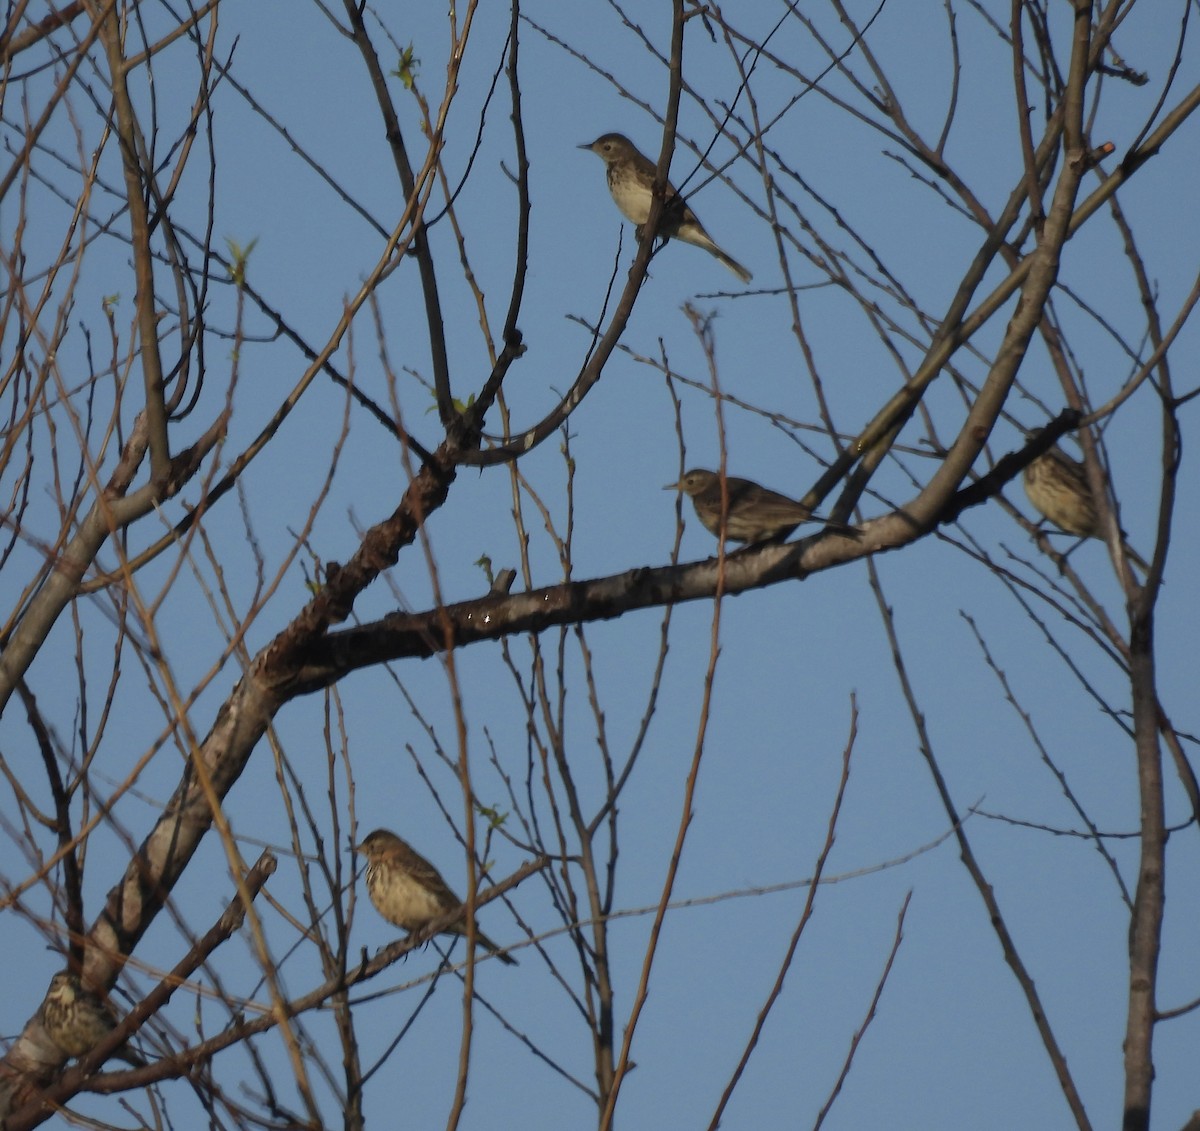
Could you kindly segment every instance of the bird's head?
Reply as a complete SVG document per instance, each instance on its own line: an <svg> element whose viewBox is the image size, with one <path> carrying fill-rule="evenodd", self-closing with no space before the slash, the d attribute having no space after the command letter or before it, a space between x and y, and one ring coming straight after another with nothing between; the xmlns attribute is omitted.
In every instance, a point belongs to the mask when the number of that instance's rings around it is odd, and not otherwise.
<svg viewBox="0 0 1200 1131"><path fill-rule="evenodd" d="M80 983L78 977L68 971L60 971L53 976L46 996L56 1001L68 1004L74 1000L80 990Z"/></svg>
<svg viewBox="0 0 1200 1131"><path fill-rule="evenodd" d="M601 136L591 143L581 144L578 148L592 151L608 164L622 159L637 152L635 148L628 138L618 133L609 133Z"/></svg>
<svg viewBox="0 0 1200 1131"><path fill-rule="evenodd" d="M665 485L663 489L670 490L680 490L692 497L698 495L711 487L718 482L719 476L714 472L701 469L694 469L686 472L679 481L671 484Z"/></svg>
<svg viewBox="0 0 1200 1131"><path fill-rule="evenodd" d="M364 838L362 842L354 850L370 859L376 859L395 850L396 847L402 844L399 838L389 831L382 829L377 829Z"/></svg>

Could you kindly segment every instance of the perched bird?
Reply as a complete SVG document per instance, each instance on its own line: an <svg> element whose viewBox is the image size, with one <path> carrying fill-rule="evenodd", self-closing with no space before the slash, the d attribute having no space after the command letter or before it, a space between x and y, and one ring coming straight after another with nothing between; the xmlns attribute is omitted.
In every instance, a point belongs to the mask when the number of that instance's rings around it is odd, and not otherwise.
<svg viewBox="0 0 1200 1131"><path fill-rule="evenodd" d="M615 203L624 216L640 228L648 220L657 165L643 155L628 138L616 133L608 133L588 144L577 146L595 153L605 162L608 187ZM658 234L666 238L673 237L708 251L744 283L748 283L752 277L751 273L716 244L708 234L693 211L679 196L676 190L668 182Z"/></svg>
<svg viewBox="0 0 1200 1131"><path fill-rule="evenodd" d="M1072 459L1056 445L1027 465L1023 473L1023 485L1028 498L1041 515L1065 532L1081 538L1104 538L1095 501L1083 463ZM1126 555L1141 570L1148 571L1147 563L1128 544L1122 531L1122 542Z"/></svg>
<svg viewBox="0 0 1200 1131"><path fill-rule="evenodd" d="M88 1053L117 1026L118 1018L110 1004L92 991L84 989L78 975L63 970L53 976L49 989L41 1007L41 1018L44 1029L56 1046L68 1056L78 1058ZM135 1066L144 1066L147 1062L127 1047L123 1046L114 1050L113 1055Z"/></svg>
<svg viewBox="0 0 1200 1131"><path fill-rule="evenodd" d="M726 539L751 544L786 538L800 524L807 521L823 522L837 530L857 534L853 528L840 523L833 523L812 514L809 508L786 496L743 478L725 476L725 482L728 501L725 525ZM715 535L720 536L722 505L721 475L707 470L695 469L688 471L679 482L664 486L665 490L681 490L691 497L697 515L704 526Z"/></svg>
<svg viewBox="0 0 1200 1131"><path fill-rule="evenodd" d="M451 911L463 909L463 904L454 894L438 871L403 840L389 831L378 829L368 835L355 849L367 857L366 881L369 897L376 910L389 922L410 932L417 931ZM504 964L517 965L516 959L505 953L477 927L475 935L478 944L497 956ZM444 928L443 933L466 936L465 922L458 921Z"/></svg>

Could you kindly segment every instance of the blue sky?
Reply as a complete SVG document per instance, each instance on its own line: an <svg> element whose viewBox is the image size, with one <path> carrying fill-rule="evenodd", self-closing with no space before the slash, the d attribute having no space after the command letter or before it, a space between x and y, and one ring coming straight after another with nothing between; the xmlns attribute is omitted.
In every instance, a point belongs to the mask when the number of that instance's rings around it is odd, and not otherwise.
<svg viewBox="0 0 1200 1131"><path fill-rule="evenodd" d="M827 1128L1068 1126L1069 1117L1019 992L951 840L898 864L948 831L897 682L865 563L723 601L712 713L676 899L694 900L806 880L822 847L855 702L858 714L850 783L817 909L722 1128L812 1125L873 994L906 894L913 893L894 970ZM756 274L746 292L702 250L674 243L657 256L619 352L570 424L576 579L668 561L680 454L663 376L635 359L667 352L674 371L704 383L706 365L681 306L715 312L716 355L724 391L791 420L817 420L812 384L793 329L770 228L718 181L690 200L710 233ZM1136 830L1134 752L995 578L948 540L934 536L874 563L955 803L1059 829L1079 826L972 635L970 616L1039 735L1103 830ZM575 379L600 313L621 234L621 281L636 244L607 195L601 162L576 146L617 129L654 155L662 131L629 96L662 106L667 78L610 5L527 4L527 17L588 55L593 68L523 23L522 78L534 208L522 357L504 387L515 429L533 424ZM772 981L807 894L800 888L683 907L668 915L617 1118L629 1126L705 1127ZM1111 1125L1121 1104L1127 916L1111 874L1087 843L972 815L967 830L1043 999L1094 1123ZM381 824L403 833L462 890L462 854L413 758L461 821L459 789L399 686L453 751L452 707L444 664L438 658L358 673L340 685L335 712L318 695L288 705L274 729L312 804L354 811L362 834ZM213 100L218 177L213 231L253 247L248 278L314 345L324 342L383 243L227 84ZM403 208L376 108L354 50L311 5L223 8L219 33L238 79L387 231ZM767 138L855 230L933 318L942 314L981 234L892 158L896 145L810 91ZM714 608L698 602L674 610L665 675L645 751L620 807L619 909L651 908L660 894L699 723ZM245 478L244 514L273 577L329 471L345 413L344 393L320 378ZM803 332L839 429L852 434L904 379L854 300L795 255ZM1008 58L974 11L958 12L962 88L945 154L994 213L1020 174ZM1194 178L1199 134L1187 125L1122 193L1166 316L1172 319L1200 261ZM464 1126L589 1126L593 1104L480 1012ZM461 1017L459 990L445 980L367 1091L367 1118L377 1125L440 1126L451 1098ZM509 299L515 207L505 92L500 86L457 211L495 331ZM518 565L508 474L465 470L427 532L447 600L486 592L478 558ZM308 542L323 560L346 560L361 529L393 510L406 480L395 440L357 411ZM525 720L496 643L458 653L475 787L482 799L508 807L489 749L520 792L529 770ZM936 137L951 88L944 6L891 4L868 34L914 124ZM1188 453L1157 633L1162 699L1181 731L1192 732L1197 505ZM627 751L646 706L663 614L654 609L585 628L608 743ZM587 1029L531 947L516 970L481 963L478 987L514 1026L592 1085ZM415 269L405 263L377 296L405 423L421 441L436 443L428 354ZM1140 89L1108 80L1092 135L1125 152L1160 95L1176 28L1143 5L1130 15L1117 46L1152 81ZM1157 486L1158 409L1147 387L1115 417L1105 436L1130 540L1148 556ZM303 370L306 361L249 312L225 460L254 437ZM187 690L217 663L224 645L204 597L214 571L197 548L159 614L165 660ZM1066 250L1063 280L1142 349L1142 314L1112 225L1100 220ZM728 470L800 496L822 470L789 429L727 405ZM1171 841L1161 1005L1194 999L1196 830ZM481 5L447 133L446 172L461 177L503 42L507 11ZM446 224L434 231L456 396L467 397L489 372L477 319ZM265 741L226 805L247 857L289 841L271 750ZM128 670L101 746L103 772L118 782L165 727L142 673ZM1199 1021L1192 1014L1159 1027L1155 1126L1176 1127L1198 1105L1191 1081ZM383 1050L415 1009L437 956L418 951L370 987L416 985L356 1010L365 1062ZM1096 404L1116 391L1133 366L1120 347L1061 294L1056 305ZM569 761L598 803L597 741L575 635L564 642ZM78 727L70 625L61 624L29 680L65 740ZM421 92L439 101L446 39L441 6L386 14L398 42L415 46ZM214 838L174 894L192 930L204 930L232 893L223 854ZM256 567L233 496L207 525L235 605L253 600ZM99 327L99 296L119 292L122 315L133 310L127 248L102 240L86 267L76 319ZM361 620L431 602L427 560L416 546L355 607ZM727 52L689 22L684 76L713 107L734 97L738 82ZM169 743L148 765L116 818L136 841L180 773ZM638 913L612 926L621 1029L632 1002L652 916ZM1104 697L1127 707L1128 687L1110 662L1035 598L1034 603ZM337 360L380 403L389 399L370 311L362 314ZM1027 534L994 503L964 514L962 527L995 555L1036 556ZM685 465L714 466L719 448L711 398L681 388ZM562 440L554 436L520 464L560 525L567 517ZM920 453L881 468L866 519L910 498L936 465ZM253 654L293 618L308 594L294 563L246 637ZM168 134L190 104L195 69L183 44L154 72ZM211 340L202 406L178 436L188 444L220 408L232 364L231 342ZM2 946L29 948L29 982L40 988L58 966L39 928L11 913L0 917ZM105 828L91 846L84 895L92 918L126 859ZM1121 625L1124 608L1103 546L1090 542L1070 558ZM310 953L282 958L293 936L279 914L265 910L286 988L300 994L320 979ZM228 991L263 999L250 946L236 938L217 957ZM536 510L526 509L534 586L553 584L562 573ZM187 945L164 915L136 955L152 968L170 967ZM1033 346L1021 382L1056 413L1063 397L1042 345ZM796 81L762 62L752 88L765 119L796 93ZM963 401L943 375L926 402L944 442L962 422ZM200 695L189 718L202 735L239 672L229 662ZM197 232L209 171L195 154L177 204ZM1013 304L955 362L979 382ZM536 876L512 900L535 931L557 925ZM821 65L810 40L789 25L772 46L810 74ZM373 952L396 935L363 901L352 943ZM285 859L269 890L289 912L303 916L294 861ZM487 933L504 944L523 937L510 911L494 903L480 914ZM762 37L781 16L779 4L739 5L742 30ZM1173 351L1180 390L1194 382L1195 330L1189 326ZM714 542L685 507L684 560L710 556ZM11 707L0 728L4 757L16 762L29 738ZM679 133L707 145L712 126L685 97ZM822 237L863 261L849 237L805 197ZM37 1002L33 992L10 996L4 1032L15 1035ZM209 324L233 326L232 293L214 284ZM1008 406L1023 427L1043 424L1045 412L1018 392ZM492 842L497 878L527 859L514 844ZM413 101L397 93L411 155L422 154ZM102 703L106 655L96 647L90 719ZM652 42L667 44L666 11L639 15ZM995 456L1023 443L1008 421L992 437ZM189 1033L195 1000L179 995L171 1019ZM1135 841L1110 846L1132 885ZM1169 775L1168 819L1183 821L1186 801ZM763 186L736 166L737 187L759 205ZM144 593L166 582L173 558L145 572ZM270 1037L259 1047L287 1078L282 1045ZM329 1017L310 1022L336 1064ZM6 878L23 879L27 867L10 843ZM545 946L578 977L562 935ZM79 615L98 634L108 622L86 601ZM528 676L530 644L511 640L516 665ZM891 336L911 372L922 349ZM829 439L804 432L811 450L829 459ZM826 34L845 47L845 31L823 11ZM898 326L926 341L912 314L900 312ZM556 633L542 637L554 684ZM1175 91L1197 79L1190 54ZM695 165L680 147L673 178ZM1016 484L1004 494L1031 516ZM209 1031L227 1019L207 1004Z"/></svg>

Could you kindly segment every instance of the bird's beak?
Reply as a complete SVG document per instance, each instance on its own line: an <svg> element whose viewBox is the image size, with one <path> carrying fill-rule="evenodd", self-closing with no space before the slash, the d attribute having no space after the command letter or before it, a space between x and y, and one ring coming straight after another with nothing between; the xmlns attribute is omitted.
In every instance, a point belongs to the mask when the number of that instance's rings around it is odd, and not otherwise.
<svg viewBox="0 0 1200 1131"><path fill-rule="evenodd" d="M354 847L354 852L359 853L366 855L366 849L364 844L360 844Z"/></svg>
<svg viewBox="0 0 1200 1131"><path fill-rule="evenodd" d="M585 150L591 150L595 142L591 143L586 143L578 145L577 148Z"/></svg>
<svg viewBox="0 0 1200 1131"><path fill-rule="evenodd" d="M669 485L664 485L662 489L667 490L683 490L683 485L682 481L668 484Z"/></svg>

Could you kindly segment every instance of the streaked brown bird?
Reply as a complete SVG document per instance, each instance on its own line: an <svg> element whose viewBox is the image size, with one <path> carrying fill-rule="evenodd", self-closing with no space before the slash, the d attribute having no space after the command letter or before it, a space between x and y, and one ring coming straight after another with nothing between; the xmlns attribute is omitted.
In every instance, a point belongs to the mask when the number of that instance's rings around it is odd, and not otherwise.
<svg viewBox="0 0 1200 1131"><path fill-rule="evenodd" d="M592 142L577 146L595 153L605 162L608 186L613 199L624 216L640 228L649 217L656 164L641 153L629 139L619 133L607 133ZM752 274L713 241L691 208L679 198L677 190L668 182L658 234L665 238L673 237L708 251L745 284L751 280Z"/></svg>
<svg viewBox="0 0 1200 1131"><path fill-rule="evenodd" d="M80 977L66 970L54 975L41 1008L41 1018L44 1029L56 1046L69 1057L81 1057L89 1052L117 1026L118 1018L111 1005L94 992L83 988ZM134 1066L143 1067L147 1062L126 1046L120 1046L110 1054Z"/></svg>
<svg viewBox="0 0 1200 1131"><path fill-rule="evenodd" d="M840 523L833 523L813 514L809 508L786 496L743 478L726 475L725 480L728 501L725 528L726 539L751 544L786 538L803 522L811 521L822 522L836 530L857 535L859 531ZM680 481L665 486L664 490L681 490L691 498L697 515L706 529L719 537L722 508L721 476L715 472L694 468L686 473Z"/></svg>
<svg viewBox="0 0 1200 1131"><path fill-rule="evenodd" d="M455 910L465 911L464 906L434 867L401 838L387 830L379 829L369 834L355 849L367 858L366 885L372 904L387 921L409 932L418 931L433 921ZM504 963L516 966L517 960L504 952L477 926L475 936L478 944L497 956ZM444 934L466 935L465 923L458 921L443 929Z"/></svg>
<svg viewBox="0 0 1200 1131"><path fill-rule="evenodd" d="M1023 485L1028 498L1041 515L1065 532L1079 537L1104 539L1098 512L1083 462L1074 460L1055 445L1025 467L1023 474ZM1122 531L1122 542L1126 555L1141 570L1148 571L1147 563L1128 544Z"/></svg>

